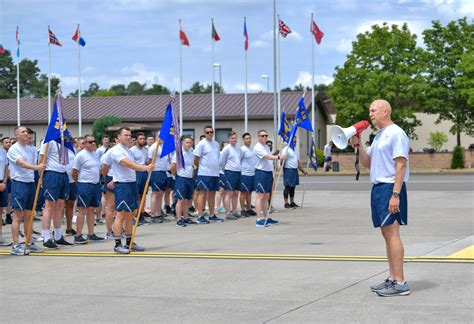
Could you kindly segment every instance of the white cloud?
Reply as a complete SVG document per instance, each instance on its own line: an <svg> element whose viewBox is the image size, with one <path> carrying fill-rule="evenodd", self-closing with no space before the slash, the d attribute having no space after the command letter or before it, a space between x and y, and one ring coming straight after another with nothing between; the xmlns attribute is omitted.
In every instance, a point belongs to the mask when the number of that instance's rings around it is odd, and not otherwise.
<svg viewBox="0 0 474 324"><path fill-rule="evenodd" d="M144 64L140 63L136 63L129 67L125 67L121 69L122 76L113 77L107 82L109 86L120 83L127 84L133 81L137 81L141 83L145 83L149 86L155 83L161 84L165 84L165 78L162 73L146 69Z"/></svg>
<svg viewBox="0 0 474 324"><path fill-rule="evenodd" d="M299 41L303 40L302 36L297 32L293 30L292 29L292 33L287 36L288 39L291 39Z"/></svg>
<svg viewBox="0 0 474 324"><path fill-rule="evenodd" d="M348 39L342 38L339 43L337 47L336 46L336 50L343 53L347 53L351 51L352 49L352 41Z"/></svg>
<svg viewBox="0 0 474 324"><path fill-rule="evenodd" d="M295 81L295 85L297 85L301 84L306 87L308 86L311 87L312 77L311 78L311 73L304 71L300 71L297 80ZM328 76L323 74L321 75L315 75L315 84L324 84L328 85L332 83L335 79L331 76Z"/></svg>
<svg viewBox="0 0 474 324"><path fill-rule="evenodd" d="M356 30L357 34L361 33L365 33L367 31L371 32L373 24L374 25L383 26L384 23L386 23L390 26L393 25L397 25L401 28L405 22L408 26L411 32L416 34L420 37L421 36L424 29L422 25L421 24L417 22L398 20L385 20L387 21L379 20L369 20L371 21L366 21L359 25Z"/></svg>
<svg viewBox="0 0 474 324"><path fill-rule="evenodd" d="M256 92L265 91L266 91L266 85L265 88L262 84L258 83L248 83L248 91ZM239 91L245 91L245 84L241 83L239 83L235 85L234 88L235 89Z"/></svg>
<svg viewBox="0 0 474 324"><path fill-rule="evenodd" d="M262 48L267 47L271 44L268 42L266 42L262 40L258 40L251 42L250 46L256 48Z"/></svg>
<svg viewBox="0 0 474 324"><path fill-rule="evenodd" d="M470 16L474 15L474 1L470 0L424 0L425 4L432 7L435 7L439 13L451 19L455 18L459 18L459 16Z"/></svg>

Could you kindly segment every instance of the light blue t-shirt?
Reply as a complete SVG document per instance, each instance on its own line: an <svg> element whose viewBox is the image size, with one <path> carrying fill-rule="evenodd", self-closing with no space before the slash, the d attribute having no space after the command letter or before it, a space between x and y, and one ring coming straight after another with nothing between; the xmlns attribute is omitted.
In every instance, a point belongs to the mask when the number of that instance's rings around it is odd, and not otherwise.
<svg viewBox="0 0 474 324"><path fill-rule="evenodd" d="M10 174L10 178L13 180L28 183L34 182L34 170L27 169L22 167L17 164L17 162L20 158L27 162L31 164L36 164L36 152L35 148L29 145L22 145L18 142L11 146L7 153L8 161L9 159Z"/></svg>
<svg viewBox="0 0 474 324"><path fill-rule="evenodd" d="M100 179L100 160L98 154L95 152L90 152L84 148L82 151L78 153L74 159L72 168L78 170L78 182L83 183L90 183L95 184L99 183Z"/></svg>
<svg viewBox="0 0 474 324"><path fill-rule="evenodd" d="M126 158L133 163L134 160L133 155L129 148L121 144L116 144L111 150L111 156L113 172L113 182L136 182L136 174L135 170L131 169L128 167L120 164L120 161Z"/></svg>
<svg viewBox="0 0 474 324"><path fill-rule="evenodd" d="M219 177L219 157L220 153L219 149L219 145L215 140L209 141L203 138L196 146L194 151L194 155L200 157L198 169L198 175L202 176L206 176Z"/></svg>

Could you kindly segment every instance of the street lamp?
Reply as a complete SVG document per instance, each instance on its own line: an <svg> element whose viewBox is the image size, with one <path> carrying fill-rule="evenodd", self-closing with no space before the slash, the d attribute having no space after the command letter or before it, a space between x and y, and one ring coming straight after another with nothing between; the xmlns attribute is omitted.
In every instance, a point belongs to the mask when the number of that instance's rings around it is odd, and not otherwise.
<svg viewBox="0 0 474 324"><path fill-rule="evenodd" d="M219 93L222 93L223 92L222 79L221 64L219 63L215 63L213 64L214 68L218 68L219 70L219 81L220 89Z"/></svg>
<svg viewBox="0 0 474 324"><path fill-rule="evenodd" d="M269 76L267 75L263 75L261 76L262 78L267 80L267 92L271 92L269 90Z"/></svg>

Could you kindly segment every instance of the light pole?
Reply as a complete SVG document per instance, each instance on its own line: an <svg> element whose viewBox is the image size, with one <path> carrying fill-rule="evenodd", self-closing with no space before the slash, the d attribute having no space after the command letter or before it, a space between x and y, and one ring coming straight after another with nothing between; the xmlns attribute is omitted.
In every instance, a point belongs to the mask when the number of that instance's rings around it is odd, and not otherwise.
<svg viewBox="0 0 474 324"><path fill-rule="evenodd" d="M267 92L269 92L269 76L267 75L263 75L261 76L262 78L267 80Z"/></svg>
<svg viewBox="0 0 474 324"><path fill-rule="evenodd" d="M219 93L222 93L223 92L222 81L222 77L221 64L219 63L215 63L213 64L214 68L218 68L219 70L219 83L220 89Z"/></svg>

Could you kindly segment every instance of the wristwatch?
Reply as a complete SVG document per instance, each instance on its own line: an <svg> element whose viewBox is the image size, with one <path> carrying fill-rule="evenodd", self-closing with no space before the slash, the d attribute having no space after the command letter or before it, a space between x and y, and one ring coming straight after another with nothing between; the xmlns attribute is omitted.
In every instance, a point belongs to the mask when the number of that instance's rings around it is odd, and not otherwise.
<svg viewBox="0 0 474 324"><path fill-rule="evenodd" d="M392 196L392 197L397 198L401 197L400 196L400 193L395 191L393 191Z"/></svg>

